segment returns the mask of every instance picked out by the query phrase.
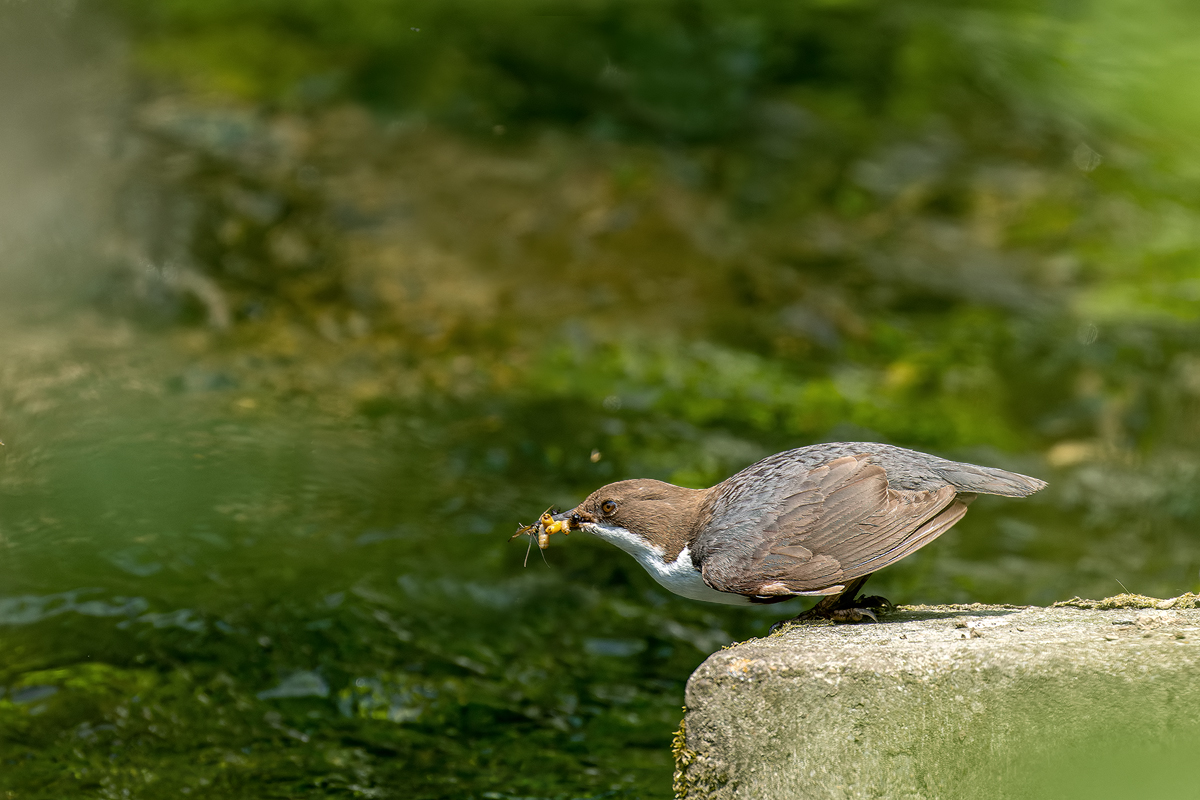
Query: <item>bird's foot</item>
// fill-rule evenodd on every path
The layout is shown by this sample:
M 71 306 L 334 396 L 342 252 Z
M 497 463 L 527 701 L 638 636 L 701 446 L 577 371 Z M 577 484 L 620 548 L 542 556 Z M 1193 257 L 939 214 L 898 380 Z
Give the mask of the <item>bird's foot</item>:
M 830 611 L 824 618 L 837 623 L 858 623 L 868 619 L 872 622 L 878 622 L 878 618 L 875 612 L 869 608 L 864 608 L 852 607 L 854 608 L 837 609 Z
M 890 613 L 895 611 L 895 605 L 885 597 L 872 595 L 874 596 L 860 596 L 854 601 L 853 605 L 859 608 L 866 609 L 870 609 L 878 613 Z
M 769 630 L 769 635 L 777 632 L 790 624 L 818 620 L 825 620 L 837 623 L 858 623 L 866 621 L 878 622 L 878 615 L 893 611 L 895 607 L 890 601 L 880 596 L 860 596 L 857 600 L 847 601 L 843 608 L 834 603 L 821 602 L 794 618 L 775 623 Z

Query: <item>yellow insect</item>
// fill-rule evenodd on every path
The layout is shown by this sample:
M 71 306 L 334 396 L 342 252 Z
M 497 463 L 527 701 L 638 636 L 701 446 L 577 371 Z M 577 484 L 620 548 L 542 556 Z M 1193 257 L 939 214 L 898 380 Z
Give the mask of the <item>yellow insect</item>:
M 531 525 L 520 526 L 510 539 L 509 542 L 521 535 L 528 535 L 530 539 L 530 549 L 535 538 L 541 551 L 548 547 L 550 534 L 558 533 L 569 534 L 571 530 L 569 520 L 554 520 L 549 508 L 540 517 L 538 521 Z M 529 554 L 527 549 L 526 564 Z

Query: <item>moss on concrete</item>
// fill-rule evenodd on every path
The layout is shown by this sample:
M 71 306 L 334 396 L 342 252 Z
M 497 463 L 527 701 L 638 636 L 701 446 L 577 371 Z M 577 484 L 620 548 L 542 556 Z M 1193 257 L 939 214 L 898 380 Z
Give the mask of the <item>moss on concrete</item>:
M 1191 609 L 1200 608 L 1200 595 L 1189 592 L 1174 598 L 1164 599 L 1150 597 L 1143 595 L 1126 593 L 1100 600 L 1091 600 L 1074 597 L 1069 600 L 1054 603 L 1052 607 L 1056 608 L 1065 607 L 1108 610 L 1115 609 Z
M 675 796 L 678 800 L 684 800 L 690 793 L 690 783 L 686 777 L 687 769 L 695 758 L 695 752 L 686 746 L 686 719 L 683 719 L 672 738 L 672 753 L 675 765 L 672 788 Z M 683 711 L 686 713 L 686 706 Z

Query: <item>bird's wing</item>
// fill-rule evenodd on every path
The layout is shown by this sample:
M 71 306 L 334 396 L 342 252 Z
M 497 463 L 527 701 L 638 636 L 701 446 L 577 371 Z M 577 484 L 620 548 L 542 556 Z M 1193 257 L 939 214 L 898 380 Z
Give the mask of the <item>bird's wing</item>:
M 927 492 L 890 489 L 886 471 L 864 454 L 839 458 L 786 479 L 761 482 L 774 487 L 766 493 L 742 491 L 714 509 L 710 523 L 694 543 L 694 552 L 701 555 L 703 579 L 716 590 L 755 596 L 838 593 L 850 580 L 876 571 L 908 555 L 949 529 L 965 513 L 967 504 L 950 484 Z

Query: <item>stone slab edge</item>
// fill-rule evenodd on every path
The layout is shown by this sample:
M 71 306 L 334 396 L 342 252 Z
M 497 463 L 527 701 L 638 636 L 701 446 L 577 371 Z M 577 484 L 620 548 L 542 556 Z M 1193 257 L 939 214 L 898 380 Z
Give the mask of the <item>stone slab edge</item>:
M 1200 642 L 1200 595 L 1189 593 L 1169 600 L 1126 594 L 1101 600 L 1074 598 L 1043 607 L 974 604 L 934 606 L 901 606 L 877 625 L 834 625 L 822 622 L 794 625 L 765 638 L 734 644 L 710 656 L 689 678 L 685 715 L 671 745 L 675 761 L 674 788 L 676 798 L 702 798 L 724 780 L 721 763 L 705 752 L 704 737 L 689 728 L 708 723 L 698 717 L 697 701 L 706 686 L 730 680 L 752 682 L 755 678 L 822 675 L 838 681 L 849 669 L 864 673 L 886 674 L 902 672 L 919 678 L 961 669 L 965 658 L 973 669 L 983 664 L 996 669 L 1035 672 L 1040 668 L 1062 668 L 1064 663 L 1092 667 L 1107 660 L 1105 648 L 1123 641 L 1139 646 L 1156 632 L 1163 641 L 1158 663 L 1168 670 L 1172 659 L 1179 659 L 1178 669 L 1195 668 L 1197 647 L 1170 648 L 1190 635 L 1189 646 Z M 1119 673 L 1123 664 L 1115 660 L 1110 669 Z M 1054 647 L 1046 634 L 1066 647 Z

